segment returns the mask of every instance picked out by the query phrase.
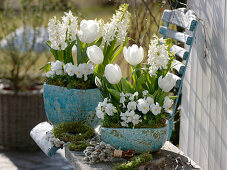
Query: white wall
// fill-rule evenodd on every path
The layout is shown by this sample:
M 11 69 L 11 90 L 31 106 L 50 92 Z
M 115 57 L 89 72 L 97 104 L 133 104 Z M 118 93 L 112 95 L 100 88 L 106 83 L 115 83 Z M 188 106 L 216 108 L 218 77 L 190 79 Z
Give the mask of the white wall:
M 183 88 L 181 120 L 180 143 L 180 149 L 181 149 L 205 170 L 227 170 L 227 42 L 226 44 L 227 36 L 227 9 L 226 11 L 227 4 L 226 0 L 188 0 L 189 7 L 194 10 L 198 17 L 203 20 L 199 25 L 190 58 L 189 65 L 187 69 Z M 204 35 L 202 26 L 203 21 L 206 27 L 206 31 Z M 207 50 L 205 47 L 205 38 L 207 42 Z M 204 59 L 204 51 L 206 51 L 207 55 Z

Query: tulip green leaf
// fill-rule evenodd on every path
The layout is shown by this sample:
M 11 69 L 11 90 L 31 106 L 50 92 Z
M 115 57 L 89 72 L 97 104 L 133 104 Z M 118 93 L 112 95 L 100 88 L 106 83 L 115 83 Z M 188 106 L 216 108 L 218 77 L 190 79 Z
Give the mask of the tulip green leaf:
M 120 92 L 116 90 L 112 89 L 107 88 L 109 89 L 108 90 L 114 98 L 118 101 L 120 100 Z
M 101 45 L 102 41 L 103 38 L 101 37 L 93 44 L 99 47 Z
M 173 100 L 178 98 L 178 96 L 169 96 L 170 99 L 174 99 Z
M 77 63 L 78 65 L 83 62 L 82 52 L 80 40 L 79 40 L 78 36 L 76 36 L 77 40 L 76 47 L 77 45 Z
M 134 91 L 132 86 L 130 82 L 123 78 L 121 79 L 122 91 L 125 93 L 133 93 L 133 91 Z

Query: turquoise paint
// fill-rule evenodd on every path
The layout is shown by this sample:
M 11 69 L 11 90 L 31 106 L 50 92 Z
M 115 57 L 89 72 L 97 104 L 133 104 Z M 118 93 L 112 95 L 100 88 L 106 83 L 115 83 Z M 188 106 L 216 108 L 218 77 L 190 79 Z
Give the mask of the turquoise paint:
M 44 84 L 44 93 L 43 95 L 44 99 L 44 103 L 46 114 L 49 120 L 53 125 L 57 125 L 64 122 L 80 121 L 84 121 L 85 123 L 86 124 L 93 128 L 100 124 L 100 119 L 97 118 L 95 114 L 95 108 L 97 107 L 98 103 L 102 101 L 101 93 L 100 93 L 99 89 L 96 88 L 92 89 L 68 89 L 64 87 L 55 86 L 46 84 Z
M 162 128 L 153 128 L 155 129 L 149 128 L 133 128 L 135 129 L 129 128 L 106 128 L 102 127 L 100 130 L 101 138 L 101 140 L 117 149 L 121 148 L 123 150 L 135 149 L 136 153 L 153 152 L 158 150 L 163 146 L 166 141 L 168 137 L 169 126 L 168 125 Z

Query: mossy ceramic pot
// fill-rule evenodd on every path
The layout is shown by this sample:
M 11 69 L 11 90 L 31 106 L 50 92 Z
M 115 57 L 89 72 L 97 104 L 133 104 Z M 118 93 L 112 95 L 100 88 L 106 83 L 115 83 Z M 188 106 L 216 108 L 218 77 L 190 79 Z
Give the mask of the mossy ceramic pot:
M 163 146 L 166 141 L 168 137 L 169 128 L 169 124 L 166 124 L 166 126 L 161 128 L 133 128 L 135 129 L 129 128 L 106 128 L 102 127 L 100 130 L 101 138 L 101 140 L 111 145 L 116 149 L 120 148 L 124 150 L 134 149 L 136 153 L 153 152 L 158 150 Z
M 101 93 L 100 92 L 98 88 L 88 89 L 68 89 L 64 87 L 56 86 L 52 85 L 44 84 L 44 104 L 47 117 L 52 124 L 57 125 L 64 122 L 71 122 L 75 121 L 77 122 L 82 121 L 86 124 L 91 127 L 97 127 L 100 123 L 100 119 L 97 118 L 95 112 L 95 108 L 97 107 L 98 103 L 102 101 Z

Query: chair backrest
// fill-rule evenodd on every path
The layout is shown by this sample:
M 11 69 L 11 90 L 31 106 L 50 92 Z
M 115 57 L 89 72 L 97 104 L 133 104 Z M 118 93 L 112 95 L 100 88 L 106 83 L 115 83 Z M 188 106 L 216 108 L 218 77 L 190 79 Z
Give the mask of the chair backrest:
M 171 135 L 173 127 L 173 120 L 177 107 L 177 106 L 181 92 L 184 78 L 190 54 L 198 23 L 197 18 L 195 14 L 192 10 L 188 10 L 184 8 L 178 8 L 180 9 L 170 10 L 164 10 L 162 17 L 162 20 L 166 23 L 165 26 L 160 26 L 159 31 L 159 33 L 163 35 L 163 38 L 171 38 L 185 44 L 185 46 L 189 46 L 188 50 L 185 49 L 176 45 L 173 45 L 170 50 L 183 60 L 185 64 L 175 59 L 172 65 L 174 69 L 178 72 L 181 77 L 177 76 L 177 74 L 175 78 L 177 79 L 176 88 L 178 88 L 178 92 L 177 95 L 178 97 L 175 102 L 174 107 L 169 124 L 169 133 L 168 140 L 170 140 Z M 182 27 L 190 32 L 191 32 L 191 36 L 185 33 L 179 32 L 169 29 L 169 24 L 177 25 L 178 26 Z

